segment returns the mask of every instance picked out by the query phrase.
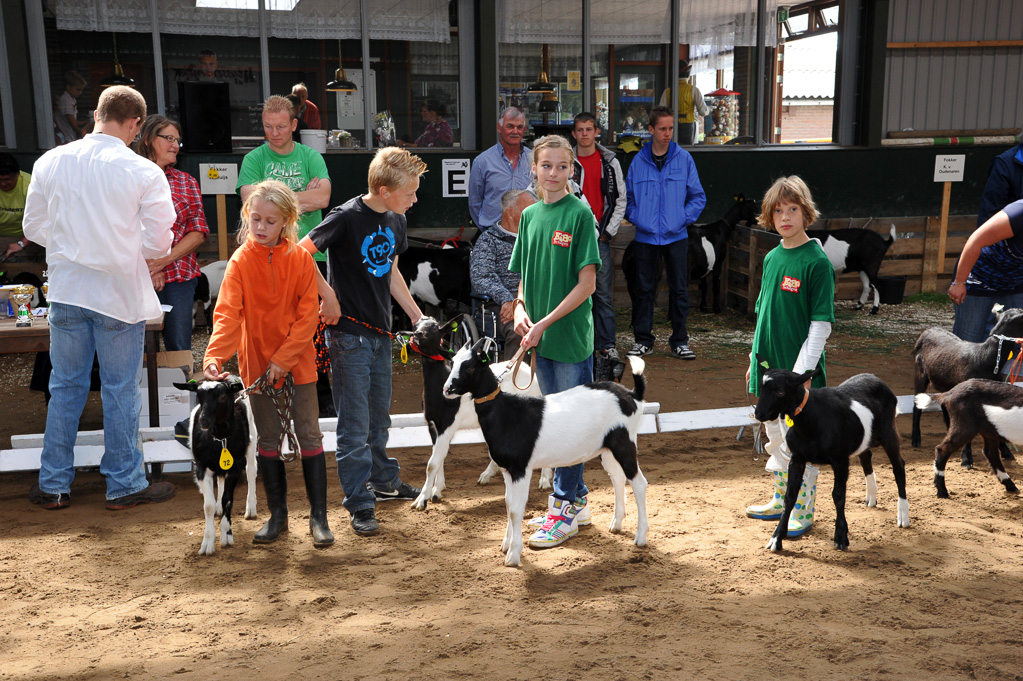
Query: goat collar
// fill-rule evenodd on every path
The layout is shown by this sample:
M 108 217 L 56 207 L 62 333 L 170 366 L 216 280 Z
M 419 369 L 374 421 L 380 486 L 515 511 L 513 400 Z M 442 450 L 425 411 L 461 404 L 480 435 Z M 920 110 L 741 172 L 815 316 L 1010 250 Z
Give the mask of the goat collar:
M 501 388 L 499 384 L 498 387 L 492 392 L 485 396 L 481 398 L 475 398 L 473 402 L 479 404 L 494 400 L 501 391 Z
M 799 415 L 805 406 L 808 400 L 809 394 L 809 390 L 804 387 L 804 396 L 800 404 L 793 413 L 793 417 Z
M 413 339 L 409 339 L 408 345 L 416 352 L 424 357 L 434 360 L 439 361 L 444 361 L 447 359 L 445 357 L 439 354 L 429 355 L 425 353 L 418 347 Z

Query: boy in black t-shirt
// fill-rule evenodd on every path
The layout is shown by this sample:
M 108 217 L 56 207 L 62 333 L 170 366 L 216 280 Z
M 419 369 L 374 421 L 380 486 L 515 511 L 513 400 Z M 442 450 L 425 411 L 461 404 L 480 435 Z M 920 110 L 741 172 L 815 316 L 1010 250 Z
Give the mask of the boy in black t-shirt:
M 414 325 L 422 315 L 397 268 L 397 257 L 407 249 L 405 212 L 416 202 L 416 195 L 426 164 L 418 157 L 396 147 L 379 149 L 368 170 L 369 193 L 352 199 L 335 209 L 299 243 L 311 253 L 327 251 L 328 279 L 341 307 L 341 320 L 326 330 L 331 362 L 334 402 L 338 413 L 336 457 L 339 477 L 345 496 L 344 505 L 350 513 L 353 530 L 361 536 L 372 536 L 380 530 L 374 514 L 377 500 L 414 500 L 421 491 L 401 481 L 399 463 L 386 455 L 391 394 L 390 300 L 393 295 Z

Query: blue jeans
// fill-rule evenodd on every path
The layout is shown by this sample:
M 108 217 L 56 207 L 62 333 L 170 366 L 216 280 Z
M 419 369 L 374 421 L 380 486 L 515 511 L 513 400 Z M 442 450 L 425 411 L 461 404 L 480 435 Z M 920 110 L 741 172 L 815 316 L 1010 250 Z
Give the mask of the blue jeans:
M 635 341 L 649 347 L 654 346 L 654 337 L 652 332 L 654 303 L 656 294 L 656 285 L 660 262 L 663 257 L 669 290 L 669 316 L 672 326 L 672 334 L 669 340 L 672 349 L 688 343 L 687 323 L 688 309 L 687 277 L 688 239 L 683 239 L 669 244 L 657 245 L 634 242 L 636 277 L 636 298 L 634 302 L 633 329 Z
M 556 393 L 590 382 L 593 376 L 593 356 L 591 355 L 581 362 L 572 364 L 554 361 L 537 355 L 536 376 L 541 392 L 545 395 Z M 573 502 L 578 498 L 587 496 L 588 490 L 583 480 L 584 464 L 581 463 L 573 466 L 556 468 L 553 477 L 553 494 L 557 498 Z
M 601 266 L 596 275 L 596 287 L 593 296 L 593 318 L 594 322 L 595 350 L 603 350 L 615 347 L 616 336 L 615 332 L 616 328 L 615 313 L 612 296 L 613 265 L 611 255 L 610 243 L 599 239 L 598 244 L 601 261 Z
M 982 342 L 987 339 L 995 323 L 995 318 L 991 311 L 992 307 L 997 303 L 1001 303 L 1007 308 L 1023 308 L 1023 292 L 1012 294 L 1002 294 L 995 296 L 972 296 L 968 294 L 961 305 L 955 306 L 955 319 L 953 329 L 953 333 L 962 340 L 970 342 Z
M 345 497 L 343 504 L 350 513 L 375 506 L 375 496 L 366 486 L 367 482 L 381 488 L 390 489 L 399 483 L 400 468 L 397 459 L 387 457 L 386 446 L 390 424 L 389 411 L 392 393 L 391 374 L 391 340 L 385 336 L 370 337 L 340 332 L 328 327 L 326 332 L 331 362 L 333 399 L 338 416 L 336 439 L 336 455 L 338 475 Z
M 50 303 L 50 356 L 53 366 L 49 382 L 51 397 L 48 407 L 39 479 L 40 490 L 49 494 L 68 494 L 75 476 L 74 449 L 80 418 L 88 395 L 94 354 L 99 357 L 104 433 L 104 451 L 99 469 L 106 479 L 106 500 L 114 499 L 144 490 L 148 486 L 139 438 L 142 362 L 145 322 L 130 324 L 81 307 L 59 303 Z
M 171 311 L 166 313 L 164 318 L 163 339 L 165 348 L 169 351 L 184 350 L 191 350 L 193 323 L 193 307 L 195 290 L 198 282 L 198 278 L 187 281 L 166 283 L 162 291 L 156 292 L 161 303 L 172 306 Z

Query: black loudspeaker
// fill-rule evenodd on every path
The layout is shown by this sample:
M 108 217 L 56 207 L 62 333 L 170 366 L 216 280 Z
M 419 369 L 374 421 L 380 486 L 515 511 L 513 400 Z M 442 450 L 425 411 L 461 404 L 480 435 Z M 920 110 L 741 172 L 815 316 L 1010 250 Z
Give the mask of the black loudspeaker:
M 184 147 L 187 152 L 223 152 L 228 153 L 232 151 L 231 132 L 231 115 L 229 89 L 229 84 L 225 82 L 178 82 L 179 106 L 182 128 Z

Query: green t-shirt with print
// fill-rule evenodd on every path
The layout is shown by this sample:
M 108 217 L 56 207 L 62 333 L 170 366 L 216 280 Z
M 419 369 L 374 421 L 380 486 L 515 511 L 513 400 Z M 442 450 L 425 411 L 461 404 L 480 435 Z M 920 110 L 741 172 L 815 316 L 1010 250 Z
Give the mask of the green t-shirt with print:
M 834 322 L 835 275 L 831 263 L 817 240 L 810 241 L 790 250 L 780 244 L 765 256 L 761 289 L 756 305 L 757 323 L 754 337 L 750 392 L 759 395 L 762 369 L 756 359 L 757 353 L 766 358 L 770 368 L 792 369 L 807 338 L 811 321 Z M 822 370 L 813 380 L 811 386 L 817 388 L 826 386 L 825 359 L 823 352 L 817 366 Z
M 243 158 L 236 189 L 271 179 L 280 181 L 296 192 L 302 191 L 314 177 L 329 180 L 326 164 L 321 154 L 308 146 L 295 142 L 292 152 L 284 156 L 273 151 L 268 144 L 264 144 L 246 154 Z M 300 216 L 298 224 L 300 240 L 322 221 L 322 210 L 316 210 L 304 213 Z M 318 252 L 313 259 L 326 261 L 326 255 Z
M 20 171 L 18 180 L 14 188 L 10 192 L 0 191 L 0 237 L 21 237 L 23 233 L 22 223 L 28 188 L 32 177 L 24 171 Z
M 578 283 L 579 272 L 583 267 L 593 264 L 599 269 L 601 262 L 597 245 L 594 215 L 588 205 L 573 195 L 569 194 L 553 204 L 537 203 L 525 209 L 522 214 L 518 234 L 508 269 L 521 275 L 526 312 L 531 320 L 539 320 L 555 309 Z M 591 297 L 549 327 L 542 336 L 538 348 L 540 356 L 557 362 L 576 363 L 583 361 L 593 353 L 594 336 Z

